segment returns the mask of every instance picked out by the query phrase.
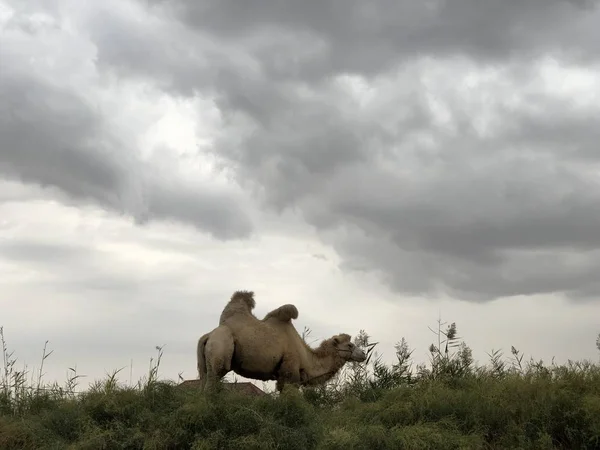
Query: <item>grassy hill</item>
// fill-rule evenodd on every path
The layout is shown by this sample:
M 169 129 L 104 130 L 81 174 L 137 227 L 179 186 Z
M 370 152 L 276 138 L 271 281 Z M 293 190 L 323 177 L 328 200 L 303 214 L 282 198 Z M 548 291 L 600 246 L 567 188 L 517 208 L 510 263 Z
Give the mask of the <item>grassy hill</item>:
M 234 392 L 224 391 L 203 395 L 192 389 L 183 389 L 170 382 L 157 380 L 159 358 L 146 378 L 134 388 L 121 386 L 114 375 L 81 394 L 74 394 L 75 379 L 68 380 L 64 386 L 25 385 L 23 373 L 15 372 L 4 344 L 5 365 L 0 392 L 0 449 L 7 449 L 389 449 L 600 449 L 600 365 L 584 361 L 559 365 L 533 361 L 526 362 L 514 347 L 508 360 L 494 352 L 488 364 L 481 366 L 474 364 L 469 347 L 456 339 L 456 328 L 453 324 L 444 331 L 439 330 L 438 344 L 430 347 L 431 363 L 411 368 L 409 348 L 404 340 L 397 346 L 397 364 L 387 366 L 378 361 L 366 333 L 359 334 L 356 341 L 368 350 L 371 357 L 368 365 L 348 366 L 332 384 L 302 392 L 286 391 L 280 396 L 271 395 L 257 398 Z

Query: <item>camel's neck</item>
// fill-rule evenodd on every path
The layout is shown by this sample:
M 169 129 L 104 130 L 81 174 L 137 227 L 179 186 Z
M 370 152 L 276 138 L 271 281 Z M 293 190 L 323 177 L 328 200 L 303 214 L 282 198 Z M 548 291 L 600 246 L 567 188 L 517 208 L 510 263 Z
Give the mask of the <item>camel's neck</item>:
M 320 384 L 325 382 L 332 378 L 342 367 L 344 364 L 344 360 L 335 353 L 321 355 L 313 351 L 309 353 L 308 363 L 303 368 L 309 384 Z

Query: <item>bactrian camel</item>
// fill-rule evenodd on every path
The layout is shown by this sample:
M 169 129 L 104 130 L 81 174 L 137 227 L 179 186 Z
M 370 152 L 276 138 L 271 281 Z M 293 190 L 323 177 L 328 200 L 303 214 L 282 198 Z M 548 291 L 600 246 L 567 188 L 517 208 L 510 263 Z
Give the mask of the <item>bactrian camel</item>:
M 256 304 L 252 291 L 236 291 L 225 307 L 220 317 L 219 326 L 200 338 L 197 345 L 197 363 L 200 388 L 206 390 L 210 389 L 223 377 L 231 371 L 247 378 L 266 381 L 275 379 L 277 391 L 281 391 L 286 383 L 296 387 L 323 384 L 334 376 L 348 361 L 363 362 L 366 358 L 365 352 L 351 342 L 350 335 L 342 333 L 325 340 L 316 348 L 311 348 L 302 338 L 292 324 L 292 319 L 298 318 L 298 310 L 293 304 L 283 305 L 267 314 L 261 321 L 252 312 Z

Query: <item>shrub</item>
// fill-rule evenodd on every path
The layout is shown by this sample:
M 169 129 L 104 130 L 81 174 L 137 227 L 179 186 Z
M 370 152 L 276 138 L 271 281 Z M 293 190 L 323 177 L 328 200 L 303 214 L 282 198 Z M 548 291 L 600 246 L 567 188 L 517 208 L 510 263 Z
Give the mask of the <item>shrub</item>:
M 404 339 L 397 346 L 397 363 L 391 366 L 383 365 L 365 331 L 358 334 L 356 341 L 374 358 L 369 366 L 349 366 L 330 384 L 300 392 L 290 389 L 277 396 L 253 397 L 240 393 L 222 390 L 204 394 L 190 389 L 181 389 L 172 383 L 157 380 L 162 349 L 147 378 L 133 387 L 120 385 L 115 372 L 83 393 L 74 392 L 78 376 L 73 368 L 64 387 L 37 382 L 27 385 L 26 371 L 16 371 L 12 355 L 8 351 L 0 328 L 5 365 L 0 390 L 0 448 L 5 449 L 234 449 L 410 449 L 425 448 L 456 449 L 505 448 L 538 449 L 570 448 L 587 449 L 600 448 L 600 365 L 587 361 L 545 365 L 540 361 L 524 362 L 519 350 L 511 348 L 512 361 L 505 361 L 501 352 L 491 352 L 488 366 L 475 366 L 469 349 L 458 337 L 455 323 L 443 330 L 441 321 L 436 332 L 437 342 L 430 349 L 430 365 L 412 369 L 409 360 L 412 353 Z M 42 365 L 48 354 L 44 346 Z

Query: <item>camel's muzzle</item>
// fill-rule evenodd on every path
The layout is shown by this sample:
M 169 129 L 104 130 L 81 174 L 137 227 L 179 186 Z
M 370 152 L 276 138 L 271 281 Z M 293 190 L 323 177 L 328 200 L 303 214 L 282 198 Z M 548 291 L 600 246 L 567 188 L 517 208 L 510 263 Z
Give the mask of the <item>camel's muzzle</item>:
M 366 360 L 367 356 L 365 352 L 361 349 L 357 347 L 355 347 L 351 355 L 351 360 L 357 362 L 363 362 Z

